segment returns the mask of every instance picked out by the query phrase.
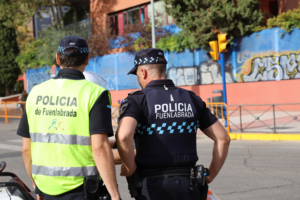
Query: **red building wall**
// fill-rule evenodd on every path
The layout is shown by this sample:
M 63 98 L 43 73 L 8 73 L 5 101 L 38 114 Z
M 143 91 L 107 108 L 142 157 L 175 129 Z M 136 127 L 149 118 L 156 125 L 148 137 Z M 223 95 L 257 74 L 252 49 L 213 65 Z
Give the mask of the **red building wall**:
M 228 105 L 253 104 L 277 104 L 296 103 L 300 103 L 300 93 L 296 90 L 300 84 L 300 79 L 296 79 L 292 80 L 270 81 L 251 82 L 245 83 L 235 83 L 227 84 L 227 97 Z M 207 98 L 211 98 L 213 96 L 219 96 L 219 94 L 213 94 L 212 91 L 215 90 L 222 90 L 222 84 L 213 84 L 211 85 L 205 85 L 183 86 L 182 88 L 193 91 L 197 95 L 201 97 L 203 101 L 207 102 Z M 110 91 L 112 98 L 112 103 L 116 104 L 120 100 L 125 99 L 129 93 L 136 90 L 120 90 L 118 91 Z M 298 106 L 286 106 L 286 109 L 291 110 L 300 109 L 300 105 Z M 252 109 L 262 109 L 265 107 L 252 107 Z

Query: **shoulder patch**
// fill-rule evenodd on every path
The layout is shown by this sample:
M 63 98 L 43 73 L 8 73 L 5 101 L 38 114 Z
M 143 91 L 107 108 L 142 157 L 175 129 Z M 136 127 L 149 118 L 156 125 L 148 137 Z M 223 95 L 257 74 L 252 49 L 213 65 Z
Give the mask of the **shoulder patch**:
M 128 94 L 128 95 L 132 95 L 136 93 L 142 91 L 140 90 L 136 90 L 138 91 L 134 91 Z
M 128 103 L 124 103 L 120 106 L 119 110 L 120 116 L 123 114 L 126 109 L 128 105 Z

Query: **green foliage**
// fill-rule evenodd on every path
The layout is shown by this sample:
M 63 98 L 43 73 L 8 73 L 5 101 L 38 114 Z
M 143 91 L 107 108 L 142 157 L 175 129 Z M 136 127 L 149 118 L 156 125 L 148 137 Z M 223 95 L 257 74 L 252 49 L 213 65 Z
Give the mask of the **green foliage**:
M 186 44 L 193 44 L 191 46 L 207 48 L 209 41 L 217 40 L 217 34 L 222 33 L 228 33 L 230 37 L 229 43 L 233 38 L 242 36 L 251 33 L 253 28 L 259 26 L 263 21 L 264 15 L 259 9 L 259 0 L 195 0 L 191 1 L 185 0 L 164 0 L 167 5 L 173 5 L 170 7 L 166 7 L 167 14 L 173 17 L 177 26 L 182 29 L 189 42 L 183 42 Z
M 43 66 L 45 63 L 43 62 L 43 58 L 42 60 L 37 58 L 37 57 L 40 52 L 38 52 L 38 48 L 39 50 L 43 45 L 43 41 L 41 40 L 35 40 L 25 45 L 24 48 L 23 52 L 16 57 L 16 61 L 20 67 L 23 72 L 30 68 L 35 68 L 39 66 Z
M 142 47 L 145 49 L 149 48 L 149 45 L 146 39 L 141 37 L 138 37 L 134 42 L 134 47 L 135 51 L 139 51 L 143 48 Z
M 47 29 L 41 34 L 41 38 L 39 39 L 42 45 L 38 45 L 37 48 L 37 58 L 40 62 L 41 63 L 50 66 L 56 63 L 56 55 L 59 43 L 62 38 L 69 35 L 76 35 L 84 38 L 85 34 L 84 30 L 80 28 L 76 28 L 74 24 L 74 27 L 70 30 L 67 29 L 63 27 L 57 27 L 53 26 Z
M 81 21 L 88 18 L 88 16 L 90 11 L 89 7 L 84 7 L 72 6 L 70 10 L 64 14 L 63 19 L 65 25 L 71 24 L 75 22 Z
M 0 23 L 0 85 L 1 85 L 5 86 L 6 90 L 6 95 L 10 94 L 9 93 L 9 88 L 13 87 L 20 73 L 20 69 L 18 65 L 15 61 L 15 59 L 19 52 L 18 46 L 16 38 L 16 34 L 15 29 L 11 28 L 7 28 L 1 20 Z
M 197 48 L 197 46 L 193 44 L 189 37 L 187 37 L 185 33 L 182 31 L 174 35 L 172 35 L 168 37 L 162 38 L 157 42 L 157 48 L 159 48 L 165 51 L 169 50 L 172 51 L 182 51 L 186 48 L 191 49 Z
M 37 1 L 27 0 L 0 0 L 0 21 L 4 21 L 2 23 L 8 27 L 17 28 L 15 27 L 20 26 L 28 22 L 29 18 L 30 20 L 39 6 Z
M 54 24 L 58 23 L 63 24 L 63 21 L 61 20 L 57 17 L 59 12 L 62 14 L 61 9 L 64 4 L 65 0 L 0 0 L 0 21 L 5 21 L 2 23 L 8 27 L 15 28 L 15 29 L 19 26 L 23 25 L 27 23 L 31 20 L 33 15 L 36 13 L 41 18 L 40 12 L 41 14 L 42 10 L 43 12 L 47 12 L 50 10 L 44 10 L 40 8 L 47 8 L 52 6 L 55 5 L 54 10 L 50 9 L 51 18 Z
M 24 89 L 24 85 L 23 81 L 20 81 L 16 82 L 16 83 L 14 87 L 15 92 L 18 93 L 22 93 L 23 89 Z
M 267 20 L 267 28 L 279 27 L 287 32 L 293 31 L 291 30 L 294 28 L 300 28 L 300 5 L 298 8 L 293 10 L 289 10 L 286 12 L 281 14 L 276 17 L 271 18 Z

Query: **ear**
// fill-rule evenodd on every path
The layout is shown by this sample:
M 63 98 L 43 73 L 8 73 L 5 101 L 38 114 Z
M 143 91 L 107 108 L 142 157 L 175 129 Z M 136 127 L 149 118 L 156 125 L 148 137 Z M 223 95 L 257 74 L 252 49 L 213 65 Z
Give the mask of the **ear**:
M 56 61 L 58 65 L 61 65 L 59 58 L 58 53 L 56 53 Z
M 89 62 L 90 57 L 89 54 L 85 63 L 85 66 L 87 66 Z
M 144 80 L 147 79 L 148 73 L 146 69 L 145 68 L 141 68 L 142 76 L 142 77 Z

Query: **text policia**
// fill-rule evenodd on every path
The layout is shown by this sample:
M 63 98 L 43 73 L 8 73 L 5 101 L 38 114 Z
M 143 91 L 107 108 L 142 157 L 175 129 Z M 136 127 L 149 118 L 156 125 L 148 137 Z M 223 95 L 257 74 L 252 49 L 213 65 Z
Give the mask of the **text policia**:
M 39 108 L 39 107 L 35 110 L 35 114 L 38 115 L 60 116 L 65 117 L 77 117 L 77 112 L 72 109 L 65 110 L 65 108 L 57 108 L 56 106 L 71 107 L 77 107 L 77 98 L 75 97 L 55 96 L 57 97 L 51 96 L 37 96 L 36 105 L 43 105 L 47 107 Z M 55 106 L 54 108 L 49 108 L 49 106 Z
M 183 103 L 168 103 L 170 104 L 165 104 L 159 105 L 161 104 L 155 104 L 154 107 L 155 112 L 156 116 L 156 119 L 171 118 L 193 118 L 194 116 L 194 115 L 191 104 Z M 158 111 L 162 111 L 163 112 L 158 112 Z

